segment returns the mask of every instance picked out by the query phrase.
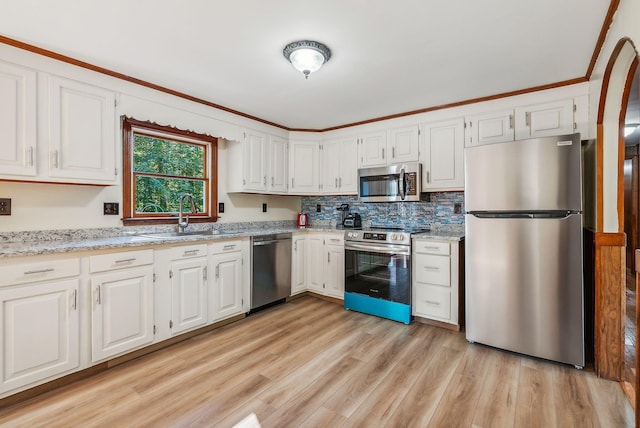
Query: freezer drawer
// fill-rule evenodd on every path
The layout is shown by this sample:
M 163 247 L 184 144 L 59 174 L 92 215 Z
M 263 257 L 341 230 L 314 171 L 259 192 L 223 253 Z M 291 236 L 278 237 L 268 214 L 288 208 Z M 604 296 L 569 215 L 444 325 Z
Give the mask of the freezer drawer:
M 465 217 L 466 241 L 466 294 L 467 340 L 477 342 L 520 353 L 584 367 L 584 343 L 581 216 L 576 214 L 560 219 L 511 219 L 479 218 L 467 213 Z

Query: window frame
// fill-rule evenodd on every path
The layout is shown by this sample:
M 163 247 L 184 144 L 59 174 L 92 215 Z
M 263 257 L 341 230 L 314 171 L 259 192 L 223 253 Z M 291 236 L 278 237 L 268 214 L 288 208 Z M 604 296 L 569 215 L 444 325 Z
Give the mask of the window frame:
M 217 177 L 218 157 L 218 139 L 208 135 L 157 124 L 149 121 L 142 121 L 122 115 L 121 120 L 123 136 L 122 144 L 123 150 L 123 216 L 122 221 L 125 226 L 132 225 L 177 224 L 177 214 L 168 216 L 164 213 L 159 214 L 150 212 L 147 216 L 135 213 L 135 179 L 136 175 L 133 170 L 133 150 L 134 138 L 136 134 L 162 138 L 172 141 L 189 144 L 205 145 L 205 193 L 207 197 L 206 213 L 188 214 L 190 223 L 216 222 L 218 218 L 217 211 L 218 181 Z M 164 177 L 172 178 L 168 174 Z

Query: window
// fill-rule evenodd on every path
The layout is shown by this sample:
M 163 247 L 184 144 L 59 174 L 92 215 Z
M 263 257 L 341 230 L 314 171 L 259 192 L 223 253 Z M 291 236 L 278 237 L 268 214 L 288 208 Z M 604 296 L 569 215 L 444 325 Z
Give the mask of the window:
M 190 222 L 204 222 L 217 221 L 217 139 L 211 136 L 123 117 L 123 220 L 125 225 L 142 224 L 167 224 L 176 222 L 181 196 L 187 193 L 192 195 L 195 201 L 196 213 L 191 213 L 191 204 L 186 202 L 182 212 L 189 214 Z

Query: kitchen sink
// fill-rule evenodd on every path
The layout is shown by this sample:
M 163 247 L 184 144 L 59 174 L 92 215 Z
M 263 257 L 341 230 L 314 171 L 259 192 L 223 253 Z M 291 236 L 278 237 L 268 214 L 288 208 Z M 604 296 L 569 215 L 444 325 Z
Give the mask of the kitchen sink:
M 150 233 L 137 235 L 143 237 L 147 237 L 157 239 L 193 236 L 204 236 L 224 234 L 235 233 L 237 232 L 231 232 L 216 230 L 199 230 L 201 231 L 173 232 L 166 232 Z

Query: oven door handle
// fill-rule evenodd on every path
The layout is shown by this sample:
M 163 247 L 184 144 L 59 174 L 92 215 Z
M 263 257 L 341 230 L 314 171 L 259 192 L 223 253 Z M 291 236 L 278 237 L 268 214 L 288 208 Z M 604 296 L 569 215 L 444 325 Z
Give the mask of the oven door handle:
M 349 242 L 351 243 L 345 244 L 345 250 L 353 250 L 357 251 L 360 250 L 370 252 L 385 254 L 393 254 L 410 255 L 410 246 L 400 245 L 383 245 L 385 246 L 377 245 L 365 244 L 353 243 Z

